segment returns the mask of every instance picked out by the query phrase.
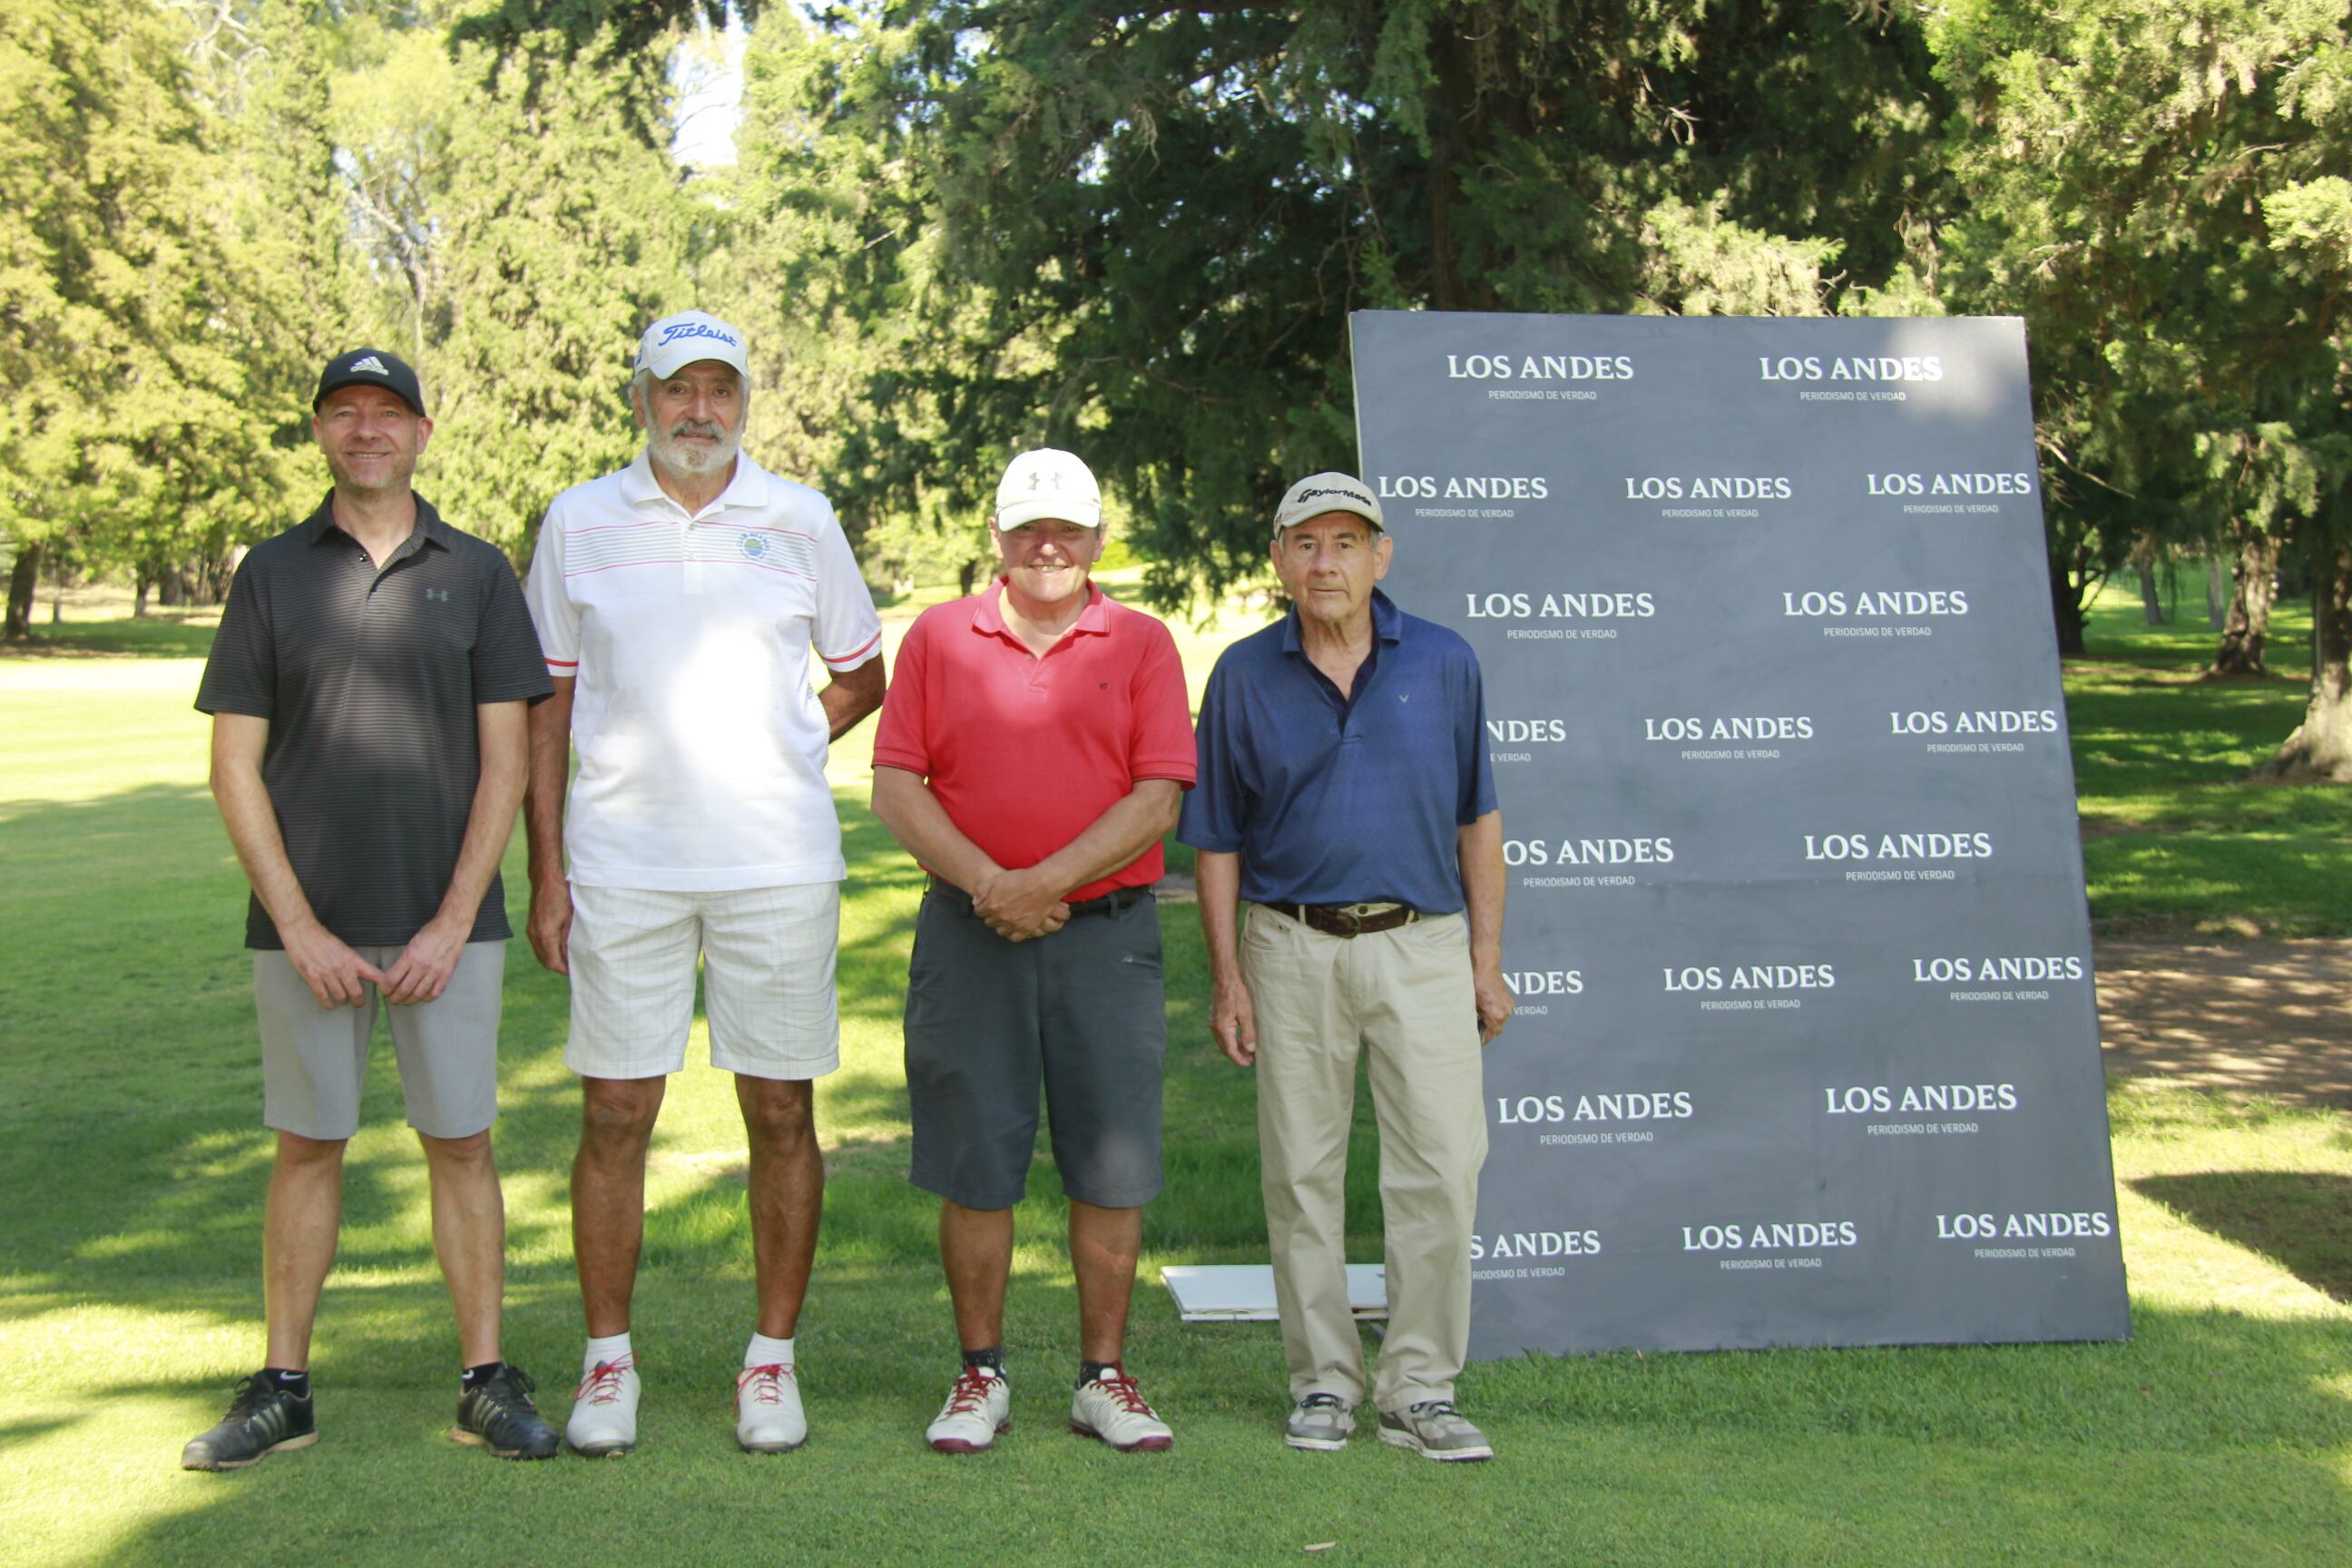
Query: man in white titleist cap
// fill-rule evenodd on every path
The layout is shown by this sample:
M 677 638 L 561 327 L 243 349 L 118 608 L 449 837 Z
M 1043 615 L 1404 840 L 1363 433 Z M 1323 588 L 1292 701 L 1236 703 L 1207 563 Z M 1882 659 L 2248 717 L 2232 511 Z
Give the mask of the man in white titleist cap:
M 646 1154 L 668 1075 L 684 1068 L 700 954 L 712 1066 L 733 1073 L 748 1140 L 758 1315 L 735 1389 L 736 1438 L 746 1451 L 784 1452 L 806 1438 L 793 1341 L 814 1251 L 824 1178 L 812 1115 L 812 1082 L 839 1063 L 835 966 L 844 856 L 824 769 L 828 744 L 880 705 L 885 688 L 880 627 L 843 530 L 823 495 L 769 474 L 739 450 L 749 391 L 744 337 L 717 317 L 691 310 L 657 321 L 642 336 L 629 397 L 647 446 L 627 468 L 565 491 L 547 510 L 526 591 L 557 692 L 532 715 L 528 826 L 532 894 L 529 934 L 542 964 L 572 978 L 567 1062 L 583 1083 L 583 1131 L 572 1173 L 573 1241 L 589 1338 L 566 1440 L 589 1457 L 634 1448 L 640 1384 L 629 1314 L 643 1236 Z M 822 692 L 812 689 L 811 647 L 832 674 Z M 566 808 L 566 736 L 581 758 Z

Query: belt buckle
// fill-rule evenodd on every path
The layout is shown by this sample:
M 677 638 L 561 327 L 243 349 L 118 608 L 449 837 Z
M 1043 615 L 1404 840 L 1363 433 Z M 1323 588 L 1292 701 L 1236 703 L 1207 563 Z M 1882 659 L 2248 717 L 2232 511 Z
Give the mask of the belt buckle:
M 1350 939 L 1361 934 L 1363 917 L 1360 910 L 1354 906 L 1338 908 L 1333 912 L 1337 920 L 1345 922 L 1346 929 L 1334 933 Z

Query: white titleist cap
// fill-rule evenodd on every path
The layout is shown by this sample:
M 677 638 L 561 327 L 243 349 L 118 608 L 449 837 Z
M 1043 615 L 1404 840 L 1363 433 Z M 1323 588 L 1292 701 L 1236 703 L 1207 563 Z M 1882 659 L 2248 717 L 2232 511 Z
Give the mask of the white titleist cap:
M 1274 533 L 1277 538 L 1290 527 L 1331 511 L 1349 512 L 1366 519 L 1375 529 L 1384 530 L 1384 521 L 1379 501 L 1362 482 L 1350 475 L 1328 470 L 1298 480 L 1284 494 L 1274 518 Z
M 748 381 L 748 363 L 743 336 L 736 328 L 701 310 L 688 310 L 656 321 L 643 333 L 635 368 L 667 381 L 692 362 L 709 360 L 726 363 Z
M 1040 448 L 1017 455 L 1009 464 L 997 488 L 995 522 L 1001 531 L 1045 520 L 1068 521 L 1091 528 L 1101 526 L 1101 496 L 1095 478 L 1086 464 L 1072 453 L 1054 448 Z

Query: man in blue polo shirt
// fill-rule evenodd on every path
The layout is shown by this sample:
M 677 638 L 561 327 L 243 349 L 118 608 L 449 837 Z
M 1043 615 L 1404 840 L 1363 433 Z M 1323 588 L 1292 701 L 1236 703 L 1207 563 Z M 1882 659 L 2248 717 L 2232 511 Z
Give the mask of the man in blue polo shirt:
M 1393 552 L 1377 499 L 1354 477 L 1324 472 L 1293 485 L 1275 515 L 1272 562 L 1294 607 L 1285 619 L 1230 647 L 1213 671 L 1198 722 L 1199 783 L 1183 807 L 1178 837 L 1198 848 L 1199 904 L 1213 973 L 1212 1030 L 1230 1060 L 1257 1069 L 1263 1189 L 1293 1403 L 1285 1441 L 1305 1450 L 1343 1448 L 1368 1382 L 1345 1283 L 1343 1188 L 1357 1058 L 1367 1048 L 1381 1139 L 1389 1321 L 1371 1385 L 1383 1440 L 1439 1460 L 1490 1458 L 1486 1436 L 1454 1409 L 1454 1383 L 1466 1357 L 1475 1182 L 1486 1151 L 1480 1055 L 1514 1010 L 1499 957 L 1506 878 L 1501 822 L 1484 742 L 1482 685 L 1475 654 L 1455 632 L 1401 612 L 1377 587 Z M 1240 901 L 1252 905 L 1246 933 L 1237 938 Z

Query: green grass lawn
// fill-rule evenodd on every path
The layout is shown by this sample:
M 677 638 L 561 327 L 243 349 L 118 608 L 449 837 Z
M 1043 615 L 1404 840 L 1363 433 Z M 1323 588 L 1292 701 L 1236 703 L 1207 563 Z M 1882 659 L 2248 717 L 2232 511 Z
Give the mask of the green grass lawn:
M 1273 1325 L 1181 1326 L 1155 1278 L 1162 1262 L 1263 1260 L 1250 1084 L 1205 1045 L 1202 950 L 1189 908 L 1169 909 L 1169 1194 L 1150 1208 L 1130 1363 L 1179 1434 L 1173 1453 L 1122 1458 L 1062 1433 L 1076 1334 L 1055 1184 L 1042 1157 L 1023 1216 L 1009 1321 L 1016 1430 L 987 1458 L 946 1461 L 918 1440 L 956 1367 L 928 1198 L 908 1187 L 898 1023 L 918 878 L 863 808 L 870 726 L 841 749 L 835 772 L 852 868 L 843 926 L 844 1067 L 818 1093 L 830 1184 L 817 1275 L 799 1340 L 814 1436 L 801 1454 L 752 1459 L 732 1449 L 728 1394 L 751 1309 L 740 1131 L 725 1080 L 702 1067 L 675 1080 L 656 1146 L 635 1330 L 648 1384 L 642 1452 L 624 1462 L 502 1465 L 441 1439 L 455 1401 L 455 1347 L 427 1236 L 422 1170 L 381 1045 L 362 1132 L 351 1148 L 342 1250 L 318 1329 L 321 1444 L 237 1476 L 184 1475 L 175 1458 L 258 1357 L 258 1211 L 267 1173 L 237 871 L 204 785 L 205 721 L 188 709 L 201 631 L 75 630 L 90 656 L 0 659 L 0 1187 L 14 1198 L 0 1240 L 0 1563 L 419 1562 L 553 1563 L 1003 1561 L 1275 1562 L 1336 1542 L 1318 1560 L 1390 1563 L 2342 1563 L 2352 1533 L 2352 1118 L 2125 1086 L 2110 1097 L 2136 1338 L 2126 1345 L 1537 1358 L 1473 1367 L 1462 1398 L 1498 1442 L 1496 1464 L 1439 1468 L 1361 1439 L 1337 1457 L 1281 1447 L 1282 1358 Z M 2265 929 L 2341 931 L 2341 810 L 2329 792 L 2242 789 L 2235 773 L 2292 724 L 2300 688 L 2171 685 L 2202 635 L 2147 637 L 2103 605 L 2092 659 L 2069 669 L 2086 819 L 2158 830 L 2092 840 L 2095 909 L 2197 931 L 2251 909 Z M 564 1190 L 577 1096 L 560 1062 L 565 996 L 518 943 L 509 973 L 499 1141 L 511 1229 L 509 1344 L 561 1418 L 579 1347 Z M 1352 1180 L 1353 1255 L 1378 1256 L 1368 1130 Z M 1181 632 L 1195 674 L 1249 616 Z M 2144 839 L 2183 846 L 2181 861 L 2107 854 Z
M 2266 679 L 2200 679 L 2217 640 L 2199 614 L 2161 628 L 2143 626 L 2137 595 L 2113 584 L 2094 605 L 2085 638 L 2090 657 L 2067 663 L 2066 680 L 2092 910 L 2103 931 L 2213 937 L 2352 935 L 2352 791 L 2327 785 L 2278 785 L 2250 781 L 2247 775 L 2299 724 L 2307 697 L 2311 616 L 2306 600 L 2282 604 L 2273 616 Z

